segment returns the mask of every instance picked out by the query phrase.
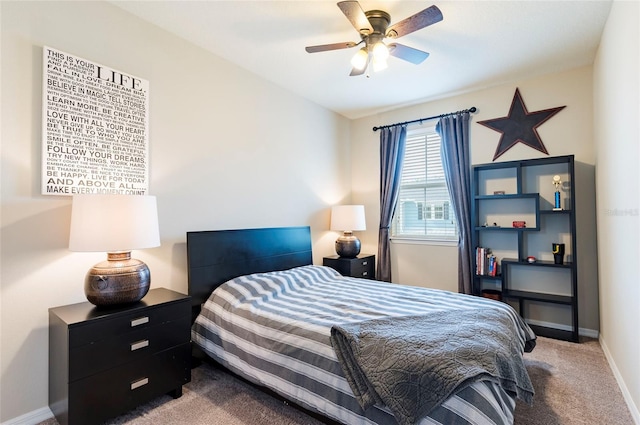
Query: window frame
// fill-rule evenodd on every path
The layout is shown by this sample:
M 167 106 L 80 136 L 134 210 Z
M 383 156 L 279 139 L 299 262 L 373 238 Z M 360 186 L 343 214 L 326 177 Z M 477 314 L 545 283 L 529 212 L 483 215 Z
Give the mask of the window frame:
M 424 202 L 419 202 L 420 206 L 416 206 L 416 210 L 424 217 L 425 211 L 429 210 L 432 217 L 436 215 L 436 211 L 440 206 L 440 213 L 444 216 L 447 210 L 453 223 L 455 234 L 450 236 L 402 233 L 398 234 L 397 230 L 399 214 L 402 214 L 400 205 L 401 199 L 398 198 L 391 224 L 390 238 L 393 243 L 426 244 L 431 245 L 443 245 L 450 246 L 458 244 L 459 236 L 459 227 L 456 220 L 451 203 L 451 195 L 445 179 L 443 184 L 448 197 L 441 206 L 425 198 Z M 430 122 L 407 130 L 406 140 L 408 144 L 411 138 L 422 136 L 426 139 L 431 135 L 437 135 L 439 142 L 441 143 L 440 137 L 435 130 L 437 121 Z M 422 188 L 426 191 L 429 186 L 433 186 L 433 182 L 425 181 L 422 183 L 412 184 L 417 188 Z M 403 158 L 403 174 L 405 170 L 407 150 L 409 149 L 405 149 L 405 158 Z M 426 168 L 430 157 L 425 157 L 425 179 L 426 177 Z M 402 177 L 400 189 L 413 185 L 407 184 L 402 185 Z M 423 150 L 428 155 L 428 146 L 425 146 Z M 442 183 L 434 187 L 442 188 Z M 428 144 L 428 139 L 424 141 Z M 432 220 L 438 220 L 433 217 Z

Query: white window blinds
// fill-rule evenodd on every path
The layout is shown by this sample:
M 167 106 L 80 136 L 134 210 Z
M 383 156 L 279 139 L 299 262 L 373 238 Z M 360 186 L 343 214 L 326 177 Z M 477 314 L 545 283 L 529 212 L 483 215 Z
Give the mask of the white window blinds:
M 449 193 L 445 180 L 440 154 L 441 139 L 435 130 L 435 125 L 407 131 L 406 147 L 399 196 L 392 224 L 392 237 L 406 237 L 424 240 L 441 241 L 458 241 L 457 227 L 451 205 Z

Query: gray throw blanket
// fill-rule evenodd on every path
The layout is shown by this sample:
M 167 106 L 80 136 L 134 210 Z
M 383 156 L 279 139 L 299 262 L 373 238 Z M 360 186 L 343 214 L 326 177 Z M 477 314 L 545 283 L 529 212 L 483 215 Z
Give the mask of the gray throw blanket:
M 361 406 L 366 409 L 374 404 L 383 404 L 390 408 L 401 425 L 414 424 L 458 390 L 475 381 L 490 380 L 498 383 L 507 391 L 528 403 L 532 402 L 534 390 L 524 364 L 522 356 L 525 347 L 519 336 L 513 317 L 503 310 L 493 309 L 476 309 L 436 312 L 426 315 L 379 319 L 331 327 L 331 341 L 347 380 Z M 536 341 L 529 341 L 526 350 L 530 351 Z

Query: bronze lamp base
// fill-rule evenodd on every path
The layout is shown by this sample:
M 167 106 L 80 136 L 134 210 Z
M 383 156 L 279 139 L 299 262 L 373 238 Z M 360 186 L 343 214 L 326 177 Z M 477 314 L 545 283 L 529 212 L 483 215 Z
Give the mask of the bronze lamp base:
M 108 259 L 93 266 L 86 275 L 85 282 L 85 293 L 88 301 L 97 306 L 107 306 L 132 303 L 139 301 L 147 294 L 150 286 L 150 271 L 146 264 L 139 260 L 131 258 L 131 252 L 118 252 L 116 253 L 108 253 Z
M 336 252 L 340 257 L 349 258 L 355 258 L 360 252 L 361 248 L 361 244 L 360 240 L 349 231 L 345 231 L 343 235 L 338 238 L 335 243 L 335 248 Z

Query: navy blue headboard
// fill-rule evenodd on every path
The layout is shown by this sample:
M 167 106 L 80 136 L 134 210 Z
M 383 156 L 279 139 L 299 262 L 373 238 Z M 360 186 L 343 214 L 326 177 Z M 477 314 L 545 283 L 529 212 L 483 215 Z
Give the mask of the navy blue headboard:
M 188 291 L 192 299 L 192 307 L 196 315 L 213 290 L 223 283 L 238 276 L 262 272 L 284 270 L 300 266 L 312 264 L 312 252 L 309 226 L 299 227 L 267 228 L 249 229 L 187 232 Z

